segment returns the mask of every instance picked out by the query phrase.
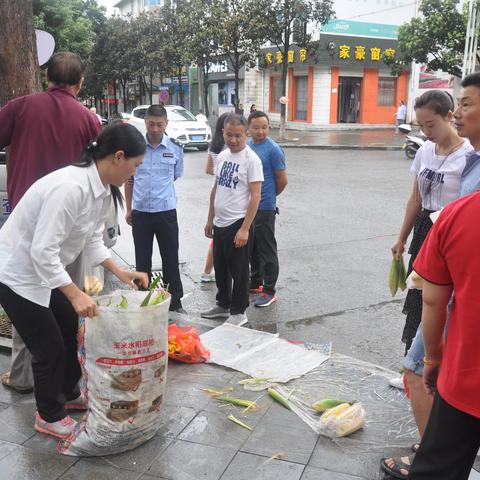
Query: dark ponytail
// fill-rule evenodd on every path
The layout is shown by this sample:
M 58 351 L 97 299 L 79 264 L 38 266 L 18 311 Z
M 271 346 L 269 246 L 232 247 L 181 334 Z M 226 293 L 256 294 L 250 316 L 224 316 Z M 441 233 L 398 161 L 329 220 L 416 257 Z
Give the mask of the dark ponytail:
M 454 110 L 454 106 L 453 97 L 448 93 L 444 91 L 440 90 L 431 90 L 424 93 L 419 97 L 415 100 L 414 109 L 427 108 L 431 110 L 436 114 L 442 116 L 443 118 L 447 117 L 448 113 Z
M 96 140 L 90 142 L 84 150 L 77 161 L 73 166 L 82 167 L 87 167 L 97 161 L 115 153 L 120 150 L 124 151 L 125 157 L 130 158 L 145 154 L 146 148 L 146 143 L 142 134 L 132 125 L 121 123 L 106 127 Z M 115 208 L 117 211 L 118 205 L 123 206 L 123 198 L 119 188 L 114 185 L 110 185 L 112 197 L 114 202 Z
M 209 148 L 212 153 L 219 154 L 223 150 L 225 143 L 223 133 L 224 123 L 229 114 L 230 113 L 225 113 L 218 117 L 215 128 Z

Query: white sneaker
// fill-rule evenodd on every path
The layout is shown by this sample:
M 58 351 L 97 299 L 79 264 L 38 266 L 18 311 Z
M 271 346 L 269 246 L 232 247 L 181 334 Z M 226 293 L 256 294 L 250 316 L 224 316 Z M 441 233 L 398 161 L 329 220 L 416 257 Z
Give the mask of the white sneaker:
M 54 422 L 47 422 L 41 418 L 37 411 L 35 417 L 35 421 L 34 428 L 36 431 L 62 439 L 67 438 L 74 429 L 77 423 L 69 416 L 67 416 L 61 420 Z
M 200 281 L 203 283 L 208 283 L 215 282 L 215 276 L 214 272 L 210 273 L 204 273 L 206 272 L 202 273 L 200 277 Z
M 393 378 L 389 379 L 389 385 L 393 387 L 398 389 L 405 390 L 404 382 L 403 381 L 403 377 L 395 377 L 397 378 Z
M 248 321 L 246 314 L 236 314 L 234 315 L 230 315 L 226 321 L 223 323 L 239 326 L 241 326 L 247 323 Z

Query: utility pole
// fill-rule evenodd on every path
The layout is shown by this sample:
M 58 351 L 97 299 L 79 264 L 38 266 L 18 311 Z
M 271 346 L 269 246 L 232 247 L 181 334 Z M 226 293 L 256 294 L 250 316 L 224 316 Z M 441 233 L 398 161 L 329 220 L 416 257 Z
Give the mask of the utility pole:
M 479 15 L 477 1 L 475 0 L 469 0 L 468 21 L 467 25 L 465 46 L 462 70 L 462 78 L 475 71 L 477 48 L 478 35 L 477 33 L 478 29 Z

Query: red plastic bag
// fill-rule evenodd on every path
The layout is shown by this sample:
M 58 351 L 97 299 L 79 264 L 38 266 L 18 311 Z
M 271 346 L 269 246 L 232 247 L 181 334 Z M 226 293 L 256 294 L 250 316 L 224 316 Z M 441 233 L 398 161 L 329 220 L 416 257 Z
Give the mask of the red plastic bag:
M 186 327 L 180 327 L 172 323 L 168 328 L 168 344 L 169 358 L 186 363 L 199 363 L 206 362 L 210 357 L 210 353 L 202 344 L 196 329 L 190 326 Z

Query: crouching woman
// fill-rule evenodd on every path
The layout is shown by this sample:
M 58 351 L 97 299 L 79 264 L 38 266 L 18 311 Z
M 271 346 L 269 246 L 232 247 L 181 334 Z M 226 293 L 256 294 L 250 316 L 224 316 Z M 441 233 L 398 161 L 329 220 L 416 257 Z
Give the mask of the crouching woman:
M 116 206 L 123 201 L 118 187 L 135 174 L 135 170 L 142 161 L 146 146 L 143 136 L 131 125 L 119 124 L 106 128 L 95 141 L 90 143 L 80 157 L 78 163 L 53 172 L 34 183 L 22 198 L 0 232 L 0 302 L 31 353 L 37 409 L 34 427 L 37 431 L 61 438 L 68 436 L 75 426 L 75 422 L 67 415 L 67 408 L 84 403 L 77 386 L 81 373 L 77 353 L 78 316 L 95 316 L 97 312 L 96 302 L 74 284 L 65 269 L 83 252 L 93 265 L 101 265 L 119 278 L 122 282 L 133 285 L 135 280 L 144 287 L 148 286 L 147 274 L 123 270 L 113 261 L 102 239 L 104 222 L 112 196 Z

